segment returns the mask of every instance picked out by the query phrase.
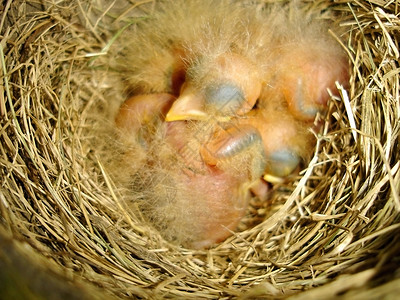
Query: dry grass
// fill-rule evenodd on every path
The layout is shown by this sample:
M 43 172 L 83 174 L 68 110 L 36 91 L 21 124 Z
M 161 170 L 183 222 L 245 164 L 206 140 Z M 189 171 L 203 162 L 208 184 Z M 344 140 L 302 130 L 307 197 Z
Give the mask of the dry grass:
M 395 1 L 317 1 L 317 5 L 342 14 L 340 21 L 345 33 L 341 38 L 352 64 L 350 90 L 342 92 L 342 97 L 331 101 L 330 116 L 318 138 L 315 154 L 308 167 L 291 185 L 278 186 L 270 216 L 255 227 L 239 233 L 217 247 L 207 251 L 194 251 L 169 244 L 135 214 L 127 213 L 119 192 L 103 167 L 95 145 L 94 117 L 98 114 L 105 116 L 124 100 L 117 70 L 109 68 L 116 52 L 114 42 L 126 27 L 132 28 L 151 12 L 152 1 L 109 1 L 105 0 L 35 1 L 9 0 L 0 5 L 0 135 L 0 278 L 10 278 L 0 288 L 1 294 L 29 299 L 66 297 L 70 299 L 118 297 L 204 299 L 253 298 L 332 299 L 340 295 L 344 299 L 374 299 L 385 296 L 395 298 L 400 291 L 399 278 L 400 242 L 399 238 L 400 184 L 399 136 L 400 126 L 399 71 L 399 48 L 400 30 L 399 3 Z

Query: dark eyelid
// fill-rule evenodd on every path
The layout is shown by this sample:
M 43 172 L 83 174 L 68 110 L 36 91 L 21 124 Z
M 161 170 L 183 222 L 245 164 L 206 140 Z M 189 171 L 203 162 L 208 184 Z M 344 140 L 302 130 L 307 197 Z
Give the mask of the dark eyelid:
M 234 115 L 239 108 L 243 106 L 245 99 L 243 91 L 235 85 L 230 83 L 215 85 L 208 86 L 205 91 L 205 101 L 207 106 L 216 111 L 220 114 L 225 115 Z

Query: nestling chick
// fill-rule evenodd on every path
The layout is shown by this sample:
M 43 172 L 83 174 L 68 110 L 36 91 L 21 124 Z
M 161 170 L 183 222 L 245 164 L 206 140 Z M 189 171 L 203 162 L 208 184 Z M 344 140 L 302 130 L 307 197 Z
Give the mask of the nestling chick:
M 254 196 L 266 199 L 268 192 L 267 178 L 286 177 L 295 172 L 311 153 L 314 141 L 311 131 L 317 114 L 325 109 L 329 97 L 327 89 L 334 91 L 335 80 L 346 84 L 348 74 L 346 58 L 337 44 L 328 34 L 326 24 L 311 19 L 294 7 L 266 7 L 262 2 L 245 4 L 238 1 L 184 0 L 159 3 L 152 18 L 137 27 L 137 32 L 132 34 L 124 62 L 128 90 L 133 96 L 122 105 L 116 117 L 121 140 L 129 146 L 120 158 L 126 167 L 125 184 L 131 188 L 132 197 L 142 209 L 144 214 L 167 239 L 192 248 L 205 248 L 222 241 L 232 234 L 246 211 L 250 198 Z

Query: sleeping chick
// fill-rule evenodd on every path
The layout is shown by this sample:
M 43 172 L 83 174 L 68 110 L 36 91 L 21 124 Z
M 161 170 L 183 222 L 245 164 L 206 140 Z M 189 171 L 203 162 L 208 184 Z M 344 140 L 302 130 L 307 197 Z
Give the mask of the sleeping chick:
M 251 196 L 250 190 L 263 182 L 261 178 L 265 167 L 265 161 L 262 142 L 257 131 L 253 128 L 253 133 L 259 141 L 248 144 L 239 133 L 219 128 L 221 124 L 209 120 L 205 122 L 190 122 L 185 121 L 165 122 L 165 113 L 176 98 L 172 94 L 158 94 L 138 95 L 129 99 L 122 105 L 116 118 L 116 125 L 118 126 L 121 139 L 128 145 L 133 142 L 125 153 L 119 166 L 120 180 L 128 179 L 125 184 L 132 187 L 132 195 L 137 195 L 137 202 L 148 219 L 170 240 L 194 248 L 203 248 L 222 241 L 232 234 L 245 212 Z M 205 162 L 201 155 L 201 150 L 207 143 L 216 139 L 211 137 L 218 129 L 222 133 L 232 134 L 234 141 L 222 139 L 229 149 L 233 143 L 244 143 L 247 149 L 238 149 L 240 155 L 222 153 L 222 158 L 214 162 Z M 138 163 L 139 158 L 144 156 L 144 160 Z M 248 130 L 242 132 L 249 136 Z M 223 145 L 218 149 L 223 152 Z
M 244 215 L 251 197 L 268 198 L 270 178 L 286 178 L 296 171 L 312 152 L 314 120 L 318 112 L 323 112 L 329 98 L 328 89 L 334 91 L 335 80 L 346 84 L 348 74 L 346 58 L 337 44 L 328 34 L 326 24 L 311 19 L 293 6 L 269 7 L 262 3 L 206 0 L 159 2 L 152 17 L 138 26 L 132 35 L 121 67 L 125 69 L 127 90 L 132 96 L 121 106 L 116 118 L 120 140 L 128 146 L 120 158 L 124 166 L 124 184 L 130 189 L 131 199 L 137 203 L 146 217 L 169 240 L 191 248 L 206 248 L 224 240 L 231 235 Z

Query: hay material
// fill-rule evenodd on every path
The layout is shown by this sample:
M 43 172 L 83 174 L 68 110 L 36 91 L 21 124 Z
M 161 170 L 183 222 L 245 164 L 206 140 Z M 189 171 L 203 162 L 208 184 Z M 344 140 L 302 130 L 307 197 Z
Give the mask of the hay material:
M 244 299 L 264 298 L 329 299 L 341 295 L 343 299 L 386 297 L 396 297 L 400 290 L 398 283 L 400 186 L 399 138 L 400 122 L 399 79 L 399 19 L 397 2 L 369 1 L 346 2 L 312 1 L 305 3 L 324 10 L 323 18 L 338 14 L 344 33 L 341 39 L 352 64 L 350 88 L 330 102 L 330 117 L 318 138 L 315 154 L 306 170 L 290 185 L 275 185 L 276 192 L 267 218 L 254 228 L 238 233 L 220 245 L 207 251 L 195 251 L 174 246 L 163 240 L 157 232 L 142 222 L 140 215 L 127 212 L 120 193 L 104 168 L 96 148 L 93 117 L 100 113 L 104 116 L 124 100 L 123 87 L 118 79 L 118 71 L 109 67 L 118 50 L 113 47 L 125 28 L 132 28 L 143 18 L 151 15 L 152 1 L 46 1 L 28 2 L 16 0 L 0 3 L 0 71 L 0 220 L 2 236 L 0 257 L 2 278 L 23 272 L 16 264 L 14 253 L 21 255 L 25 251 L 39 253 L 41 269 L 32 260 L 32 267 L 45 281 L 48 275 L 56 273 L 83 295 L 90 295 L 92 289 L 100 292 L 107 291 L 119 297 L 207 299 L 240 297 Z M 33 279 L 17 275 L 17 280 L 32 297 L 55 299 Z M 14 290 L 8 286 L 8 292 L 17 294 L 25 290 L 16 286 Z M 58 283 L 48 282 L 56 292 L 60 288 Z M 37 288 L 24 282 L 31 280 Z M 22 261 L 31 261 L 21 256 Z

